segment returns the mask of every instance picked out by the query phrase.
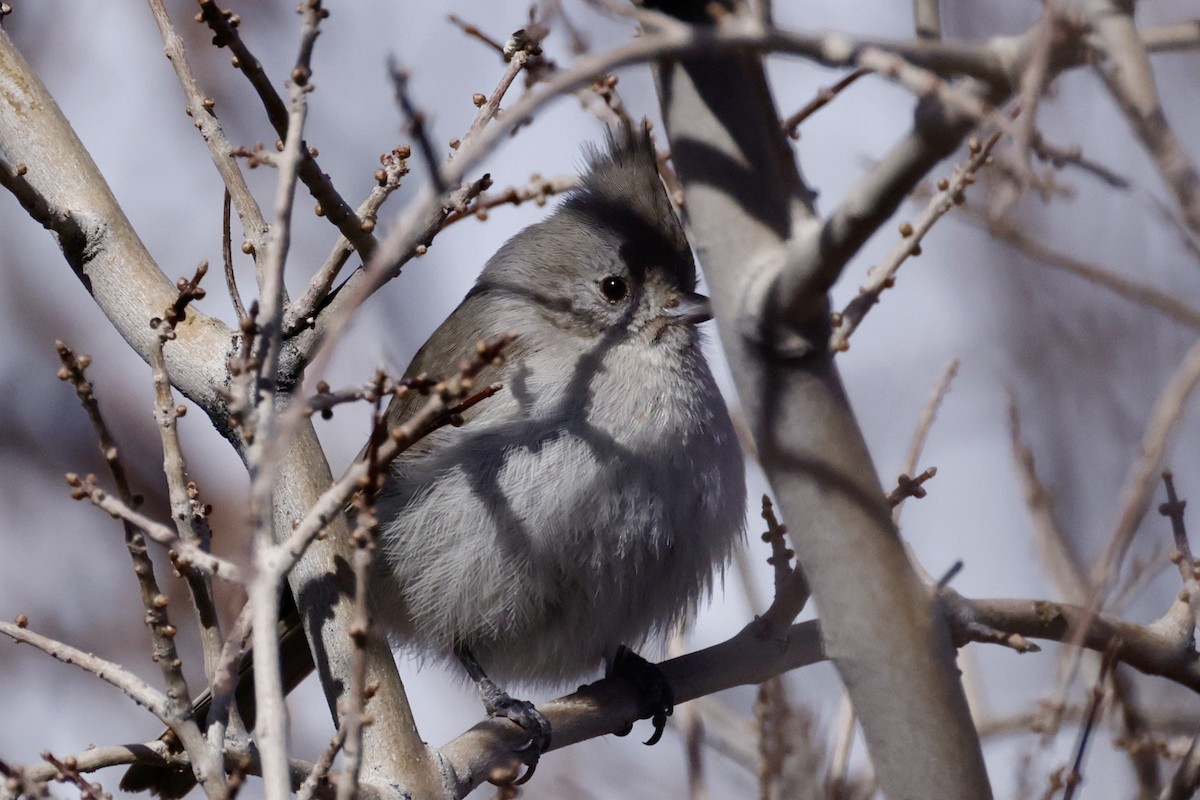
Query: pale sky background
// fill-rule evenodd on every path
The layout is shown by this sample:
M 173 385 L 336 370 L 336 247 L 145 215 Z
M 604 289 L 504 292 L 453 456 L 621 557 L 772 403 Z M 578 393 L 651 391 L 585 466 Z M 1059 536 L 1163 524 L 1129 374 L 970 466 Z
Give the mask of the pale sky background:
M 952 357 L 963 362 L 920 464 L 939 469 L 927 499 L 907 504 L 902 531 L 929 572 L 940 575 L 958 558 L 966 563 L 953 585 L 966 596 L 1054 598 L 1054 590 L 1036 560 L 1032 528 L 1013 470 L 1006 424 L 1010 391 L 1075 551 L 1090 565 L 1113 529 L 1119 491 L 1153 403 L 1196 333 L 1077 279 L 1048 271 L 990 239 L 961 214 L 941 221 L 838 361 L 884 484 L 891 486 L 932 385 Z M 0 199 L 0 425 L 0 618 L 26 613 L 35 629 L 124 664 L 159 684 L 118 523 L 68 497 L 63 472 L 103 471 L 88 424 L 70 387 L 57 381 L 56 337 L 95 357 L 90 376 L 142 489 L 152 496 L 164 492 L 148 369 L 110 327 L 67 267 L 51 238 L 5 193 Z M 57 99 L 153 255 L 172 279 L 191 272 L 200 259 L 220 264 L 221 185 L 190 119 L 149 12 L 143 3 L 10 0 L 17 11 L 4 24 Z M 352 206 L 369 191 L 378 155 L 406 141 L 384 66 L 391 55 L 411 71 L 413 97 L 428 111 L 436 144 L 462 135 L 474 115 L 471 94 L 491 91 L 502 69 L 498 57 L 445 21 L 452 11 L 500 40 L 525 23 L 528 1 L 360 2 L 334 5 L 317 43 L 307 138 Z M 1115 192 L 1077 170 L 1059 174 L 1072 199 L 1021 198 L 1007 218 L 1041 241 L 1200 304 L 1200 274 L 1150 200 L 1167 197 L 1155 172 L 1095 76 L 1081 69 L 1059 79 L 1038 120 L 1050 141 L 1075 146 L 1134 182 L 1130 192 Z M 463 295 L 487 257 L 509 236 L 547 212 L 531 204 L 456 224 L 371 301 L 339 350 L 326 379 L 336 387 L 361 382 L 381 363 L 396 373 Z M 62 756 L 95 744 L 144 741 L 158 734 L 159 722 L 100 681 L 27 648 L 0 641 L 0 759 L 28 764 L 46 749 Z M 806 123 L 795 151 L 825 213 L 909 126 L 913 99 L 905 90 L 868 77 Z M 625 739 L 608 737 L 546 756 L 526 797 L 677 797 L 686 790 L 683 743 L 678 722 L 657 747 L 645 748 L 646 722 Z M 603 137 L 597 120 L 567 97 L 548 109 L 486 163 L 498 187 L 578 171 L 582 145 Z M 229 447 L 196 412 L 181 421 L 190 474 L 216 509 L 213 525 L 222 553 L 245 559 L 244 471 Z M 249 88 L 192 18 L 195 4 L 174 0 L 167 3 L 230 140 L 247 146 L 276 139 Z M 1054 687 L 1057 647 L 1031 657 L 976 645 L 960 661 L 992 714 L 1026 713 Z M 451 739 L 480 717 L 474 692 L 454 674 L 401 659 L 422 732 L 434 744 Z M 908 2 L 775 3 L 783 27 L 899 37 L 912 33 Z M 299 21 L 292 2 L 239 3 L 243 35 L 280 87 L 293 61 Z M 988 742 L 986 754 L 998 797 L 1016 797 L 1023 756 L 1030 755 L 1034 793 L 1072 749 L 1075 731 L 1068 726 L 1046 752 L 1025 736 Z M 1200 105 L 1195 102 L 1200 57 L 1193 53 L 1153 59 L 1169 118 L 1194 159 L 1200 157 Z M 946 36 L 966 39 L 1020 32 L 1038 17 L 1040 3 L 943 2 Z M 302 193 L 288 269 L 291 293 L 298 294 L 335 239 L 332 226 L 311 216 L 312 200 Z M 727 638 L 752 618 L 746 591 L 732 569 L 690 637 L 695 648 Z M 295 756 L 313 758 L 333 732 L 318 686 L 310 681 L 290 699 Z M 780 115 L 789 115 L 840 74 L 775 56 L 769 65 Z M 831 729 L 840 690 L 831 666 L 819 665 L 787 676 L 793 699 L 809 704 L 822 732 Z M 1133 786 L 1127 759 L 1099 735 L 1089 761 L 1084 797 L 1122 797 Z M 1194 400 L 1169 459 L 1184 498 L 1200 498 L 1200 417 Z M 351 408 L 318 425 L 336 475 L 358 450 L 368 428 L 365 410 Z M 851 264 L 834 293 L 840 308 L 896 239 L 896 225 L 919 210 L 908 204 Z M 566 11 L 594 48 L 613 46 L 630 36 L 630 25 L 569 1 Z M 740 796 L 755 791 L 755 775 L 710 749 L 705 753 L 712 797 Z M 647 67 L 621 70 L 619 90 L 634 116 L 659 117 Z M 1125 607 L 1124 614 L 1143 623 L 1159 616 L 1179 587 L 1168 571 Z M 771 585 L 756 507 L 766 483 L 751 467 L 748 547 L 765 597 Z M 1170 539 L 1165 520 L 1152 513 L 1134 543 L 1133 555 L 1163 569 Z M 1146 709 L 1200 709 L 1195 696 L 1148 678 L 1139 684 Z M 1195 18 L 1195 2 L 1159 0 L 1138 5 L 1143 25 Z M 427 177 L 415 156 L 413 171 L 380 216 L 382 230 Z M 234 316 L 215 268 L 201 309 L 229 321 Z M 749 721 L 755 690 L 743 687 L 717 698 Z M 265 209 L 272 204 L 274 173 L 262 168 L 249 174 Z M 559 27 L 544 44 L 549 56 L 569 64 L 569 41 Z M 238 255 L 243 295 L 252 294 L 251 262 Z M 715 368 L 733 405 L 734 390 L 716 353 Z M 178 597 L 185 591 L 162 570 L 159 579 Z M 194 630 L 184 622 L 182 641 L 196 653 Z M 115 793 L 120 770 L 97 775 Z M 946 175 L 961 153 L 930 176 Z

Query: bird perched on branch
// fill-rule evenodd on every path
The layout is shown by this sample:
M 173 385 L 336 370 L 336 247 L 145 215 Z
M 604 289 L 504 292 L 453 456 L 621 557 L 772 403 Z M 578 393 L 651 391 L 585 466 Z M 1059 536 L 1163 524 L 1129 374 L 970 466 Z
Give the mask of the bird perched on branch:
M 745 507 L 743 460 L 727 411 L 701 350 L 698 324 L 710 318 L 707 299 L 696 293 L 696 268 L 685 235 L 659 178 L 655 151 L 647 131 L 627 128 L 610 133 L 606 151 L 593 151 L 581 183 L 547 219 L 516 234 L 492 257 L 463 301 L 417 354 L 406 374 L 447 375 L 475 343 L 515 334 L 502 363 L 490 365 L 476 378 L 479 386 L 502 383 L 502 391 L 465 411 L 465 426 L 438 428 L 398 458 L 377 500 L 378 548 L 371 581 L 374 617 L 400 644 L 438 656 L 457 657 L 477 683 L 489 713 L 510 717 L 529 732 L 530 763 L 549 742 L 550 728 L 531 704 L 513 700 L 493 683 L 548 687 L 594 677 L 606 664 L 655 695 L 656 741 L 671 705 L 669 688 L 656 685 L 647 664 L 626 650 L 675 627 L 705 595 L 742 530 Z M 423 400 L 413 393 L 393 399 L 386 416 L 389 427 L 401 425 Z M 132 769 L 124 784 L 145 788 Z

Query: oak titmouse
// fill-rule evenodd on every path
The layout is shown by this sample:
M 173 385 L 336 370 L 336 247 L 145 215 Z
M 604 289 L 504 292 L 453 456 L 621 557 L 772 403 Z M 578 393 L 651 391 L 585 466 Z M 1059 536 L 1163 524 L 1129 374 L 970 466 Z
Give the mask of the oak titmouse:
M 375 617 L 402 644 L 436 656 L 458 655 L 478 682 L 490 712 L 510 716 L 534 733 L 532 760 L 550 733 L 532 705 L 511 700 L 483 675 L 528 686 L 560 686 L 592 676 L 623 649 L 670 630 L 705 594 L 742 530 L 745 506 L 743 458 L 724 404 L 701 351 L 697 324 L 709 318 L 707 299 L 695 293 L 697 268 L 658 174 L 654 148 L 646 131 L 622 130 L 609 135 L 608 150 L 592 152 L 581 185 L 544 221 L 519 232 L 493 256 L 464 300 L 415 356 L 406 376 L 448 374 L 477 341 L 515 334 L 502 363 L 488 366 L 476 379 L 479 386 L 502 383 L 502 391 L 464 412 L 465 426 L 440 428 L 401 455 L 377 500 L 379 547 L 371 582 Z M 171 782 L 147 764 L 130 769 L 122 786 L 177 796 L 191 786 L 191 776 L 176 769 Z M 399 426 L 424 402 L 417 392 L 392 399 L 387 424 Z M 308 658 L 302 638 L 294 638 L 290 661 Z M 284 674 L 301 675 L 288 663 Z
M 445 374 L 475 342 L 516 333 L 503 362 L 478 378 L 479 386 L 498 381 L 504 390 L 468 411 L 467 425 L 439 429 L 402 457 L 378 500 L 380 555 L 373 593 L 381 620 L 402 640 L 439 655 L 466 647 L 493 678 L 529 685 L 561 685 L 590 675 L 622 645 L 636 646 L 650 634 L 667 632 L 704 594 L 743 527 L 745 496 L 742 455 L 721 396 L 703 356 L 696 324 L 709 318 L 707 299 L 695 293 L 696 268 L 686 239 L 660 180 L 649 135 L 627 129 L 610 135 L 607 152 L 593 152 L 583 181 L 549 218 L 518 233 L 491 258 L 465 299 L 417 354 L 407 374 Z M 412 395 L 392 400 L 388 423 L 400 424 L 423 399 Z

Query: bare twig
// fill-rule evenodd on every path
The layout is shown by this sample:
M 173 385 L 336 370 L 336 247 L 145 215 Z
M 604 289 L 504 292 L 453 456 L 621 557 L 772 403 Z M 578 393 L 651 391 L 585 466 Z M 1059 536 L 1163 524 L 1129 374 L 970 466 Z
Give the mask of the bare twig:
M 479 108 L 476 115 L 469 128 L 462 138 L 462 142 L 468 142 L 478 137 L 483 129 L 495 118 L 500 109 L 500 104 L 515 79 L 524 68 L 530 56 L 529 45 L 525 44 L 511 54 L 505 70 L 492 93 Z
M 442 176 L 440 167 L 441 161 L 425 127 L 426 116 L 424 112 L 419 110 L 409 94 L 408 86 L 409 74 L 401 68 L 395 60 L 391 58 L 388 65 L 395 101 L 407 121 L 408 132 L 416 142 L 418 150 L 430 173 L 430 177 L 436 192 L 440 195 L 446 192 L 447 186 Z
M 346 736 L 346 724 L 338 725 L 338 729 L 317 761 L 313 764 L 311 769 L 298 789 L 295 800 L 312 800 L 320 786 L 326 782 L 336 756 L 340 752 Z
M 265 257 L 261 261 L 258 330 L 254 348 L 257 369 L 254 403 L 254 436 L 247 451 L 246 463 L 250 474 L 250 514 L 255 533 L 255 560 L 258 571 L 248 589 L 252 615 L 257 739 L 262 760 L 265 789 L 267 800 L 283 800 L 290 792 L 286 744 L 287 718 L 279 659 L 279 644 L 275 629 L 279 614 L 280 585 L 287 572 L 273 572 L 275 483 L 291 430 L 277 426 L 278 373 L 285 295 L 283 272 L 290 243 L 292 215 L 298 171 L 307 154 L 302 137 L 307 113 L 307 95 L 311 88 L 311 53 L 325 12 L 319 0 L 307 0 L 297 8 L 303 19 L 298 56 L 291 73 L 286 134 L 279 161 L 273 219 Z
M 1121 505 L 1115 529 L 1104 552 L 1091 571 L 1088 602 L 1082 616 L 1075 621 L 1071 643 L 1078 646 L 1092 628 L 1092 623 L 1100 614 L 1137 527 L 1149 507 L 1158 467 L 1162 460 L 1172 433 L 1182 415 L 1187 400 L 1200 380 L 1200 342 L 1185 355 L 1181 365 L 1158 398 L 1144 434 L 1139 454 L 1131 466 L 1121 493 Z M 1056 696 L 1064 697 L 1078 670 L 1082 652 L 1077 647 L 1069 655 L 1063 669 Z M 1052 708 L 1045 727 L 1051 731 L 1060 721 L 1056 708 Z
M 111 796 L 104 792 L 101 784 L 88 782 L 78 770 L 78 763 L 72 755 L 60 760 L 48 751 L 43 751 L 42 759 L 55 768 L 57 772 L 55 780 L 72 784 L 78 789 L 81 800 L 109 800 Z
M 278 93 L 273 83 L 241 38 L 236 27 L 241 20 L 235 15 L 218 7 L 214 0 L 199 0 L 199 16 L 214 33 L 214 44 L 219 47 L 228 47 L 233 55 L 233 63 L 247 78 L 259 96 L 269 121 L 282 141 L 287 139 L 290 110 Z M 354 212 L 334 187 L 328 175 L 323 172 L 316 160 L 315 151 L 303 145 L 298 170 L 299 177 L 321 209 L 321 215 L 335 225 L 344 237 L 353 243 L 364 259 L 369 258 L 376 245 L 374 237 L 364 228 Z
M 1184 512 L 1187 502 L 1182 500 L 1177 495 L 1172 472 L 1168 470 L 1163 472 L 1162 477 L 1168 497 L 1168 501 L 1159 505 L 1158 512 L 1170 520 L 1175 548 L 1172 559 L 1178 566 L 1182 577 L 1185 583 L 1196 578 L 1193 572 L 1195 565 L 1184 522 Z
M 977 640 L 984 630 L 1003 631 L 1012 636 L 1078 644 L 1087 650 L 1103 653 L 1115 637 L 1124 643 L 1119 655 L 1120 661 L 1147 675 L 1159 675 L 1191 689 L 1200 689 L 1200 665 L 1195 658 L 1193 649 L 1170 631 L 1163 631 L 1153 626 L 1132 624 L 1106 615 L 1090 616 L 1086 607 L 1042 600 L 992 599 L 966 599 L 949 588 L 940 592 L 944 610 L 954 632 L 956 644 Z M 990 636 L 982 641 L 992 643 Z
M 169 727 L 178 726 L 178 719 L 173 715 L 168 697 L 119 665 L 29 630 L 22 619 L 15 623 L 0 620 L 0 632 L 17 642 L 28 644 L 58 660 L 81 668 L 122 691 L 139 705 L 147 709 Z
M 987 220 L 988 229 L 994 237 L 1009 244 L 1027 254 L 1038 263 L 1076 275 L 1113 292 L 1135 303 L 1151 308 L 1189 327 L 1200 330 L 1200 310 L 1175 296 L 1159 290 L 1149 285 L 1120 275 L 1114 272 L 1054 250 L 1032 239 L 1007 222 L 998 220 Z M 984 219 L 980 213 L 967 206 L 970 216 L 979 219 Z
M 239 613 L 222 648 L 210 685 L 212 699 L 207 718 L 207 736 L 211 747 L 219 753 L 226 749 L 225 741 L 227 732 L 231 730 L 241 735 L 245 735 L 244 725 L 233 702 L 239 678 L 239 669 L 250 632 L 252 608 L 246 603 Z
M 144 538 L 152 528 L 160 528 L 170 541 L 178 543 L 188 554 L 179 565 L 181 570 L 195 561 L 215 565 L 196 539 L 185 540 L 165 526 L 160 526 L 134 511 L 132 507 L 138 500 L 130 488 L 117 446 L 100 411 L 93 389 L 83 372 L 91 359 L 85 356 L 79 359 L 63 342 L 57 342 L 58 353 L 63 365 L 58 377 L 72 383 L 90 418 L 120 495 L 118 499 L 98 489 L 91 474 L 84 481 L 73 475 L 67 475 L 74 499 L 88 499 L 122 519 L 126 548 L 130 556 L 154 646 L 154 660 L 158 663 L 168 690 L 163 701 L 163 720 L 174 732 L 189 754 L 200 778 L 216 798 L 224 797 L 226 790 L 224 774 L 214 769 L 214 756 L 208 750 L 198 726 L 191 716 L 190 694 L 175 643 L 177 629 L 170 621 L 167 609 L 169 599 L 160 591 Z M 165 313 L 175 321 L 182 314 L 188 298 L 195 296 L 198 276 L 191 281 L 183 280 L 179 298 Z M 213 609 L 209 593 L 198 600 L 198 610 Z M 207 624 L 216 624 L 214 612 Z
M 924 406 L 907 453 L 900 470 L 900 475 L 911 475 L 916 470 L 920 456 L 924 448 L 939 410 L 959 369 L 959 360 L 955 357 L 947 365 Z M 898 519 L 904 503 L 900 503 L 893 509 L 893 518 Z
M 937 475 L 937 467 L 930 467 L 914 477 L 910 477 L 906 472 L 899 475 L 897 481 L 897 488 L 892 490 L 885 495 L 885 499 L 891 508 L 898 509 L 905 499 L 910 497 L 920 499 L 926 496 L 927 492 L 924 487 L 925 483 Z
M 243 582 L 240 569 L 232 562 L 204 551 L 194 543 L 181 540 L 177 533 L 169 527 L 153 520 L 130 507 L 127 502 L 103 490 L 96 485 L 94 475 L 87 475 L 82 478 L 73 473 L 68 473 L 67 479 L 75 499 L 87 499 L 99 508 L 126 522 L 155 541 L 171 549 L 169 553 L 173 563 L 180 568 L 193 567 L 232 583 L 239 584 Z
M 172 518 L 180 541 L 192 546 L 188 550 L 208 553 L 211 547 L 211 536 L 206 518 L 208 511 L 197 499 L 198 493 L 195 484 L 186 481 L 185 462 L 177 430 L 177 420 L 186 413 L 187 406 L 175 403 L 163 349 L 167 342 L 176 339 L 175 326 L 181 320 L 189 303 L 203 298 L 205 293 L 199 285 L 207 270 L 207 262 L 201 262 L 191 279 L 181 278 L 177 283 L 180 297 L 165 312 L 162 319 L 151 319 L 151 326 L 158 330 L 157 343 L 151 347 L 149 358 L 156 399 L 155 410 L 163 451 L 163 470 L 166 477 Z M 196 609 L 207 680 L 212 681 L 221 650 L 221 632 L 212 591 L 211 573 L 196 569 L 191 562 L 176 560 L 176 566 L 187 582 Z
M 807 104 L 784 120 L 781 124 L 783 131 L 793 139 L 799 139 L 799 126 L 817 111 L 830 103 L 839 94 L 859 79 L 872 73 L 869 69 L 857 68 L 831 86 L 827 87 L 821 87 L 814 98 Z
M 265 219 L 235 159 L 231 157 L 232 148 L 214 114 L 214 100 L 203 93 L 187 60 L 183 42 L 173 25 L 162 0 L 149 0 L 149 5 L 164 43 L 164 52 L 174 69 L 187 101 L 187 113 L 195 120 L 195 124 L 208 146 L 213 163 L 236 207 L 249 248 L 254 253 L 260 252 L 265 244 L 268 231 Z
M 1087 583 L 1078 563 L 1067 546 L 1067 540 L 1054 515 L 1053 497 L 1038 475 L 1032 450 L 1022 441 L 1019 411 L 1014 398 L 1010 398 L 1009 411 L 1010 433 L 1013 456 L 1024 492 L 1026 504 L 1033 518 L 1037 532 L 1036 542 L 1040 556 L 1039 562 L 1047 571 L 1060 595 L 1070 603 L 1081 604 L 1087 599 Z
M 1014 141 L 1016 173 L 1019 184 L 1029 184 L 1032 173 L 1030 155 L 1035 141 L 1040 139 L 1036 127 L 1038 106 L 1051 74 L 1052 50 L 1060 43 L 1058 34 L 1061 23 L 1058 10 L 1053 2 L 1048 2 L 1043 9 L 1042 16 L 1033 29 L 1033 41 L 1029 60 L 1021 75 L 1017 106 L 1022 111 L 1016 121 L 1016 134 Z
M 767 529 L 760 538 L 771 546 L 771 554 L 767 561 L 774 569 L 774 596 L 771 606 L 761 615 L 757 617 L 754 624 L 759 636 L 763 638 L 776 638 L 783 634 L 807 604 L 810 595 L 808 583 L 799 564 L 793 562 L 796 552 L 787 546 L 787 527 L 778 521 L 769 497 L 764 495 L 762 501 L 762 516 L 767 524 Z
M 1072 800 L 1082 780 L 1082 764 L 1092 732 L 1098 720 L 1102 703 L 1106 694 L 1104 684 L 1116 661 L 1117 655 L 1121 647 L 1121 639 L 1114 639 L 1105 652 L 1099 675 L 1091 691 L 1087 709 L 1079 735 L 1071 768 L 1065 779 L 1066 785 L 1063 800 Z
M 459 372 L 438 382 L 439 390 L 430 394 L 429 400 L 402 425 L 389 431 L 388 438 L 378 444 L 377 457 L 382 468 L 410 446 L 433 430 L 453 421 L 456 413 L 461 413 L 467 403 L 474 403 L 493 392 L 490 387 L 477 395 L 468 397 L 474 378 L 483 367 L 498 358 L 514 337 L 506 336 L 491 343 L 479 342 L 474 355 L 465 361 Z M 281 543 L 270 569 L 285 575 L 311 541 L 322 532 L 331 517 L 341 513 L 370 471 L 370 466 L 357 460 L 312 506 L 306 516 L 295 525 L 289 537 Z
M 900 227 L 901 240 L 884 261 L 870 271 L 867 284 L 860 288 L 859 292 L 834 319 L 835 329 L 830 339 L 830 350 L 843 352 L 849 348 L 849 339 L 870 309 L 878 300 L 884 290 L 894 285 L 896 273 L 906 259 L 921 252 L 920 242 L 935 223 L 955 206 L 962 203 L 966 187 L 975 182 L 977 171 L 989 162 L 991 152 L 1001 135 L 997 131 L 984 144 L 973 138 L 968 144 L 970 155 L 966 162 L 956 167 L 950 179 L 943 179 L 938 182 L 938 189 L 914 224 L 902 223 Z
M 356 792 L 362 760 L 362 731 L 367 722 L 365 708 L 371 692 L 366 685 L 366 658 L 364 648 L 369 635 L 368 588 L 369 572 L 375 549 L 375 541 L 379 520 L 375 512 L 376 492 L 383 487 L 388 471 L 379 458 L 380 446 L 387 436 L 385 412 L 382 403 L 386 376 L 377 372 L 374 391 L 373 424 L 364 459 L 367 471 L 353 500 L 355 525 L 351 538 L 355 548 L 352 565 L 355 583 L 354 614 L 349 632 L 357 650 L 340 727 L 346 729 L 342 739 L 343 773 L 338 785 L 337 800 L 352 800 Z
M 489 210 L 504 205 L 519 205 L 525 202 L 532 201 L 539 206 L 545 205 L 550 197 L 576 188 L 580 182 L 579 176 L 574 175 L 545 178 L 534 174 L 525 186 L 512 186 L 497 192 L 487 191 L 481 193 L 469 203 L 463 211 L 453 211 L 444 219 L 443 228 L 447 227 L 456 222 L 473 216 L 480 220 L 487 219 Z
M 1098 608 L 1113 580 L 1138 524 L 1148 509 L 1157 478 L 1157 469 L 1162 460 L 1171 436 L 1183 413 L 1187 402 L 1200 379 L 1200 342 L 1189 350 L 1176 372 L 1157 400 L 1146 429 L 1138 456 L 1132 465 L 1121 493 L 1121 506 L 1118 520 L 1106 551 L 1096 565 L 1091 578 L 1093 594 L 1090 607 Z
M 1087 16 L 1107 62 L 1097 70 L 1117 104 L 1126 115 L 1134 131 L 1157 166 L 1162 180 L 1175 197 L 1187 226 L 1200 233 L 1200 172 L 1168 122 L 1156 89 L 1147 51 L 1132 17 L 1132 8 L 1116 0 L 1089 0 L 1084 5 Z
M 331 253 L 311 281 L 305 293 L 286 310 L 284 322 L 285 336 L 289 337 L 305 327 L 312 327 L 315 323 L 315 315 L 327 298 L 335 280 L 354 250 L 354 246 L 345 236 L 339 236 Z M 375 171 L 376 184 L 356 212 L 363 228 L 370 231 L 374 230 L 379 210 L 390 195 L 400 187 L 401 180 L 409 171 L 407 160 L 412 152 L 406 144 L 380 156 L 381 168 Z

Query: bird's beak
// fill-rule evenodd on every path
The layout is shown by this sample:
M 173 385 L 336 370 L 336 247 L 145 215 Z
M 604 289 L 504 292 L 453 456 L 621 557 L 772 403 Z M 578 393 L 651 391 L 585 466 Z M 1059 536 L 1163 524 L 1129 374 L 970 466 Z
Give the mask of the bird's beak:
M 693 292 L 686 292 L 676 295 L 671 304 L 663 309 L 664 315 L 674 322 L 682 322 L 692 324 L 698 324 L 712 319 L 712 313 L 709 298 L 705 295 Z

